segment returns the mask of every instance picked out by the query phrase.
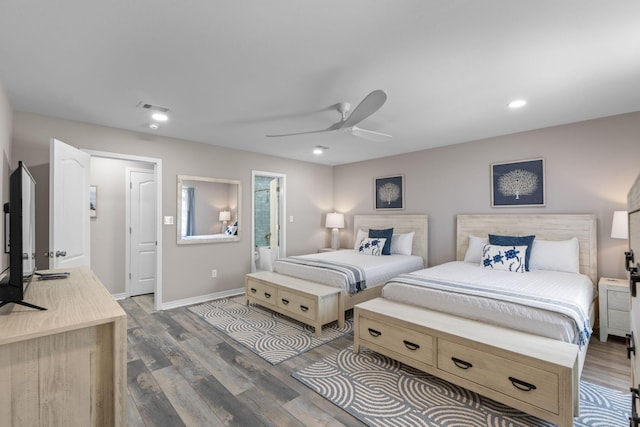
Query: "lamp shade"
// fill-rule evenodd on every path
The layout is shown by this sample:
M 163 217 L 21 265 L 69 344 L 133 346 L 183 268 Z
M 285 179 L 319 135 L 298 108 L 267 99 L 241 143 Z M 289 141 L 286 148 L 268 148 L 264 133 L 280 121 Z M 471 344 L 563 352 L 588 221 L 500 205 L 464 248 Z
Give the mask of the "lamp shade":
M 611 238 L 624 239 L 628 239 L 628 215 L 626 211 L 615 211 L 613 217 L 611 234 Z
M 344 214 L 338 213 L 328 213 L 326 216 L 326 227 L 329 228 L 344 228 Z
M 231 219 L 230 212 L 231 211 L 220 211 L 219 216 L 219 221 L 228 221 Z

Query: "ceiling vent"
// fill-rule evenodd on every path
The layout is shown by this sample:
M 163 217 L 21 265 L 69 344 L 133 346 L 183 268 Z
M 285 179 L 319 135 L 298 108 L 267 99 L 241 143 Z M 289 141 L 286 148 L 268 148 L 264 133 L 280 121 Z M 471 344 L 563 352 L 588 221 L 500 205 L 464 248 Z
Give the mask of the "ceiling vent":
M 160 112 L 167 113 L 169 110 L 169 108 L 156 105 L 153 105 L 148 103 L 138 102 L 138 107 L 143 109 Z

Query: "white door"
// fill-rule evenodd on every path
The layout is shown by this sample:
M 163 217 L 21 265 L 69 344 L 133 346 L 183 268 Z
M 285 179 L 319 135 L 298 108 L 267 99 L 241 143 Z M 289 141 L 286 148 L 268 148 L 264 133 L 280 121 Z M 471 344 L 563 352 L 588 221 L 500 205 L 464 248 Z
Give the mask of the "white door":
M 58 140 L 52 139 L 50 145 L 50 207 L 49 230 L 49 268 L 56 268 L 63 269 L 69 267 L 90 266 L 90 225 L 89 202 L 90 180 L 90 155 Z
M 157 249 L 156 226 L 156 190 L 155 175 L 153 170 L 128 169 L 129 179 L 129 243 L 130 247 L 129 272 L 129 286 L 128 295 L 133 296 L 155 292 L 156 282 L 156 259 Z

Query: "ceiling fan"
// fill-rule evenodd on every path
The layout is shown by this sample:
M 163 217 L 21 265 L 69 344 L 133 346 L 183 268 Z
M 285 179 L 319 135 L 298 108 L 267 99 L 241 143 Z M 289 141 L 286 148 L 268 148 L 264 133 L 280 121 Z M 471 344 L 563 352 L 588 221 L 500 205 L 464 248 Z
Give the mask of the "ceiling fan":
M 348 132 L 356 136 L 376 141 L 384 141 L 392 136 L 384 133 L 359 128 L 356 125 L 377 111 L 386 102 L 387 96 L 385 92 L 381 90 L 375 90 L 368 94 L 348 116 L 347 115 L 351 107 L 351 103 L 342 102 L 335 106 L 337 110 L 341 115 L 341 119 L 327 128 L 319 130 L 281 134 L 266 135 L 266 137 L 284 137 L 297 135 L 317 133 L 337 131 Z

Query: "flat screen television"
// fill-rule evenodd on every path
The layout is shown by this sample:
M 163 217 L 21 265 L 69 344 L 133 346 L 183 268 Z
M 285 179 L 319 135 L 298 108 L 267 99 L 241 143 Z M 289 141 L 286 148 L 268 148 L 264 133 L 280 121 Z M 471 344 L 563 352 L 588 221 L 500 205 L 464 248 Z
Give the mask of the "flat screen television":
M 36 183 L 28 169 L 23 163 L 19 162 L 18 166 L 11 174 L 9 180 L 9 202 L 4 205 L 5 217 L 5 252 L 9 252 L 9 265 L 7 274 L 0 281 L 0 307 L 10 303 L 18 304 L 41 310 L 45 309 L 24 301 L 25 292 L 36 271 L 35 258 L 36 253 L 35 238 L 35 197 Z

